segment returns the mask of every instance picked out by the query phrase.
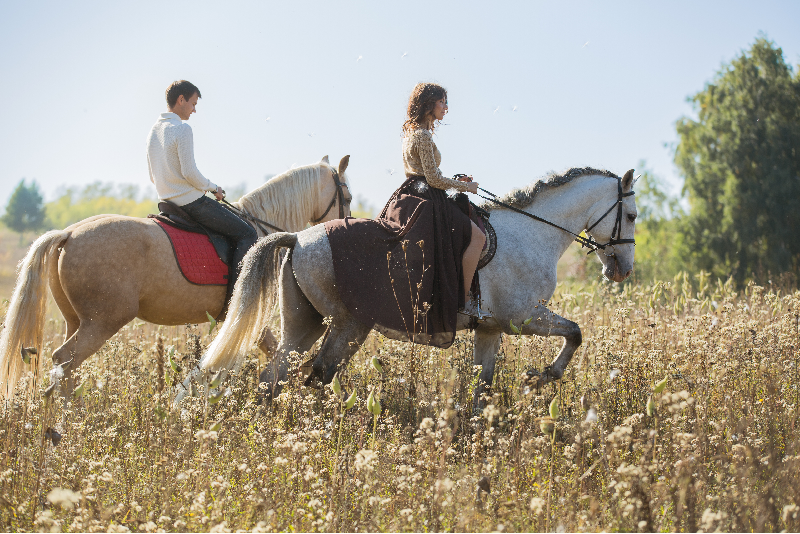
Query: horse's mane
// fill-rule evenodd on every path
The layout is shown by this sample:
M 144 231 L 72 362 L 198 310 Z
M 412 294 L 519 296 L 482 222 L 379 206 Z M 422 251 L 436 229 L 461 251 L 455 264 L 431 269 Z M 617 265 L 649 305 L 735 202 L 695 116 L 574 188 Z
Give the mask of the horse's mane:
M 531 204 L 539 192 L 546 188 L 553 188 L 561 186 L 570 182 L 580 177 L 590 175 L 598 175 L 616 178 L 619 177 L 610 171 L 588 167 L 583 167 L 579 168 L 571 168 L 562 173 L 551 172 L 544 178 L 522 188 L 515 189 L 500 198 L 500 201 L 519 209 L 523 209 Z M 481 207 L 489 211 L 494 208 L 503 209 L 502 207 L 487 201 Z
M 248 213 L 271 224 L 290 232 L 296 232 L 304 229 L 308 221 L 312 218 L 314 209 L 319 203 L 319 188 L 320 173 L 323 167 L 333 168 L 323 162 L 321 162 L 292 169 L 274 177 L 264 184 L 243 196 L 234 204 Z

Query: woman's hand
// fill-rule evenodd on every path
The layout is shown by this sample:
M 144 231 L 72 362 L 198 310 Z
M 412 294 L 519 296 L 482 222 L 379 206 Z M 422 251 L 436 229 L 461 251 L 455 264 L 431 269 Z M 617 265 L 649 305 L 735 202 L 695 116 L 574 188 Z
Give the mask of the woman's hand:
M 468 186 L 468 191 L 474 194 L 477 194 L 478 184 L 477 182 L 473 182 L 473 176 L 469 175 L 458 174 L 454 176 L 456 180 L 468 183 L 467 188 Z
M 217 200 L 220 201 L 224 199 L 225 197 L 225 192 L 219 185 L 214 193 L 214 194 Z

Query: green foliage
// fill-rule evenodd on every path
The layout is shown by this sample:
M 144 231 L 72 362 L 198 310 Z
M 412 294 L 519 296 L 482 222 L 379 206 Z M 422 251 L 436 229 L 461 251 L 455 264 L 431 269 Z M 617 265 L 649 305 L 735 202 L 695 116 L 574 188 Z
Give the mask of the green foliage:
M 691 271 L 704 269 L 724 278 L 731 274 L 740 286 L 749 276 L 797 270 L 800 265 L 800 235 L 795 231 L 800 225 L 800 211 L 796 205 L 800 197 L 800 104 L 800 79 L 785 62 L 781 50 L 765 38 L 759 37 L 751 48 L 725 66 L 705 88 L 691 98 L 699 119 L 682 118 L 676 125 L 680 139 L 674 159 L 685 178 L 684 192 L 688 197 L 690 212 L 680 225 L 684 239 L 676 245 Z
M 355 200 L 355 201 L 351 206 L 351 216 L 358 218 L 366 218 L 370 219 L 375 217 L 377 215 L 375 208 L 371 205 L 364 199 L 358 195 Z
M 45 225 L 45 212 L 43 208 L 43 198 L 35 181 L 32 181 L 29 186 L 25 186 L 25 181 L 23 178 L 14 190 L 7 206 L 5 214 L 0 219 L 10 229 L 21 234 L 26 231 L 32 231 L 42 229 Z
M 685 267 L 677 251 L 677 244 L 682 242 L 682 237 L 679 232 L 681 219 L 684 215 L 677 198 L 668 194 L 664 189 L 661 180 L 646 168 L 646 162 L 641 161 L 638 166 L 642 174 L 635 184 L 637 211 L 635 265 L 632 281 L 649 282 L 655 279 L 670 278 Z
M 116 214 L 137 217 L 145 217 L 150 213 L 158 213 L 156 200 L 144 199 L 140 198 L 138 187 L 131 185 L 116 186 L 112 184 L 97 182 L 83 188 L 73 187 L 69 188 L 55 201 L 47 203 L 45 207 L 48 220 L 54 228 L 64 228 L 76 222 L 95 215 L 104 214 Z

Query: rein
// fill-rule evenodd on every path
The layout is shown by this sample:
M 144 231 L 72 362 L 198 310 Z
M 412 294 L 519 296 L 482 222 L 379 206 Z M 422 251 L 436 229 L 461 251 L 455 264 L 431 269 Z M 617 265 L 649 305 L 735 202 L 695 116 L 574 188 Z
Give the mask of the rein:
M 271 233 L 263 226 L 265 226 L 275 231 L 282 232 L 286 231 L 267 222 L 255 217 L 243 210 L 237 208 L 223 198 L 221 202 L 223 202 L 225 207 L 240 217 L 248 220 L 258 227 L 265 234 Z
M 336 169 L 331 168 L 333 178 L 336 190 L 330 203 L 324 213 L 317 219 L 312 220 L 313 223 L 318 223 L 324 219 L 336 203 L 337 197 L 339 200 L 339 218 L 344 220 L 344 198 L 343 187 L 347 187 L 347 184 L 339 181 L 339 176 Z
M 603 250 L 607 247 L 619 244 L 635 244 L 635 239 L 621 239 L 622 207 L 623 198 L 634 195 L 634 190 L 623 194 L 621 183 L 621 177 L 616 177 L 618 184 L 618 197 L 617 202 L 610 207 L 598 220 L 587 229 L 587 234 L 598 224 L 616 207 L 617 211 L 615 224 L 611 234 L 611 238 L 607 243 L 603 244 L 594 241 L 591 235 L 587 238 L 573 232 L 554 223 L 533 214 L 529 213 L 498 200 L 498 196 L 480 187 L 478 189 L 490 196 L 485 196 L 478 194 L 478 196 L 495 204 L 556 228 L 572 235 L 581 246 L 589 248 L 589 254 L 595 252 L 599 249 Z

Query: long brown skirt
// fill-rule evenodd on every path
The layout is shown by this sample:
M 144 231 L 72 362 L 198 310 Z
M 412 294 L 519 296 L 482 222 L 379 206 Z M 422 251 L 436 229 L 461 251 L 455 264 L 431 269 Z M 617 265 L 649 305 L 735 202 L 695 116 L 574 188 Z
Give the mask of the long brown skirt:
M 443 191 L 429 186 L 423 179 L 411 177 L 394 193 L 377 219 L 345 218 L 324 223 L 331 247 L 337 287 L 340 297 L 354 316 L 365 325 L 372 327 L 379 325 L 386 334 L 394 338 L 445 348 L 452 344 L 455 334 L 458 308 L 466 301 L 463 286 L 462 257 L 471 240 L 471 221 Z

